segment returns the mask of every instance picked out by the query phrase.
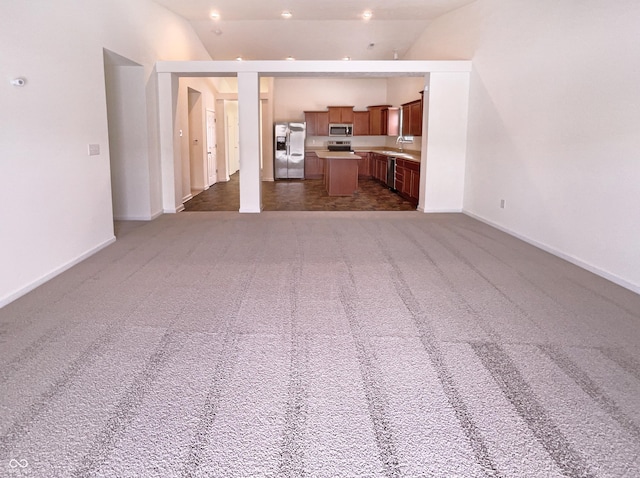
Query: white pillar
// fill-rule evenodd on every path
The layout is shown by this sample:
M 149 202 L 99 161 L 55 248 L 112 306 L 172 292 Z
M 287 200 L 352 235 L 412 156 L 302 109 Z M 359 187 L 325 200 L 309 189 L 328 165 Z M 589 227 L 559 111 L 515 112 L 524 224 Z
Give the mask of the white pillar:
M 428 108 L 425 108 L 425 121 L 426 131 L 423 135 L 421 170 L 421 193 L 419 209 L 425 212 L 461 212 L 463 207 L 464 183 L 466 160 L 468 109 L 470 78 L 469 72 L 430 72 L 429 91 L 424 93 L 428 98 Z
M 262 208 L 261 197 L 260 156 L 260 100 L 259 77 L 258 72 L 238 72 L 239 141 L 240 185 L 240 213 L 260 213 Z
M 423 88 L 423 111 L 422 126 L 421 149 L 420 181 L 419 192 L 419 199 L 417 207 L 417 211 L 425 212 L 425 199 L 426 195 L 425 190 L 427 173 L 428 151 L 428 135 L 429 113 L 430 77 L 430 73 L 425 74 L 425 84 Z
M 179 153 L 176 153 L 176 146 L 179 142 L 175 137 L 175 126 L 178 86 L 178 79 L 176 75 L 169 73 L 158 73 L 158 88 L 159 150 L 161 167 L 162 187 L 162 207 L 164 213 L 175 213 L 183 209 L 181 185 L 181 162 Z

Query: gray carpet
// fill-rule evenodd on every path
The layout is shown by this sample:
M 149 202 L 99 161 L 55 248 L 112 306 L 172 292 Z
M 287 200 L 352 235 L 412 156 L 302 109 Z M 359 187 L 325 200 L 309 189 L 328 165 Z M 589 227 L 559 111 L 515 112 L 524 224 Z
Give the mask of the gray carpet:
M 230 213 L 184 213 L 162 217 L 151 223 L 118 223 L 118 242 L 0 311 L 0 477 L 486 477 L 640 477 L 640 297 L 466 216 L 407 213 L 303 213 L 272 212 L 253 216 Z

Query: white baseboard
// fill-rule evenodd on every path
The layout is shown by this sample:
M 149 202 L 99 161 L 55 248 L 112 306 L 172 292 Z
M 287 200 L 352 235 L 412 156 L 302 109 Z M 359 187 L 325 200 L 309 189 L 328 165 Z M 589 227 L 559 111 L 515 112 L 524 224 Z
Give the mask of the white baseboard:
M 564 260 L 584 269 L 636 293 L 640 295 L 640 286 L 632 283 L 620 277 L 587 262 L 540 242 L 518 233 L 476 214 L 463 210 L 462 212 L 466 215 L 491 226 L 499 230 L 515 237 Z
M 188 201 L 193 198 L 193 194 L 191 193 L 187 195 L 188 196 L 183 197 L 182 202 L 184 203 Z
M 253 208 L 246 208 L 244 209 L 242 208 L 238 211 L 241 213 L 260 213 L 262 212 L 262 208 L 255 209 Z
M 121 221 L 151 221 L 157 218 L 164 213 L 160 211 L 152 215 L 142 216 L 114 216 L 114 220 Z
M 177 207 L 172 209 L 163 209 L 163 213 L 166 214 L 173 214 L 178 213 L 184 210 L 186 208 L 182 204 Z
M 67 270 L 106 247 L 110 245 L 116 241 L 116 237 L 114 236 L 108 240 L 89 250 L 72 260 L 66 263 L 27 285 L 4 297 L 0 298 L 0 308 L 1 308 L 38 287 L 58 275 Z
M 461 213 L 464 211 L 461 209 L 427 209 L 418 207 L 417 210 L 422 212 L 425 213 Z

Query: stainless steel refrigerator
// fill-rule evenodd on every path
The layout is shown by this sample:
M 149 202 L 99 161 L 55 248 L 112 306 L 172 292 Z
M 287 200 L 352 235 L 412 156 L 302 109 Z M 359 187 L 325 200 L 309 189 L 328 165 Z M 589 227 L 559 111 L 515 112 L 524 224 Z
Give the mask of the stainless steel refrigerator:
M 304 179 L 304 160 L 306 127 L 306 123 L 302 122 L 279 122 L 275 124 L 275 143 L 274 166 L 274 175 L 275 179 Z

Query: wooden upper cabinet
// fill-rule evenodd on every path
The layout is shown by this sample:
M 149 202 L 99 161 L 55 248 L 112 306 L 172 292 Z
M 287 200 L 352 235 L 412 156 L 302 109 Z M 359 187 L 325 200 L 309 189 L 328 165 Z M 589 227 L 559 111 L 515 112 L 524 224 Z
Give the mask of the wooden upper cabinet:
M 402 105 L 402 135 L 418 136 L 422 136 L 422 100 L 420 99 Z
M 370 115 L 369 111 L 354 111 L 354 117 L 353 126 L 354 124 L 353 135 L 355 136 L 370 135 Z
M 328 136 L 329 114 L 327 111 L 305 111 L 306 133 L 307 136 Z
M 317 136 L 329 136 L 329 112 L 318 112 L 316 116 L 316 126 Z
M 329 106 L 328 109 L 329 119 L 329 123 L 348 124 L 354 124 L 354 115 L 353 106 Z
M 399 129 L 399 108 L 393 108 L 389 105 L 377 105 L 375 106 L 369 106 L 370 121 L 369 132 L 370 135 L 390 135 L 397 136 Z
M 386 130 L 383 134 L 391 136 L 399 136 L 400 118 L 400 109 L 396 107 L 390 107 L 382 110 L 382 121 L 385 126 Z
M 388 108 L 390 105 L 381 105 L 377 106 L 369 106 L 368 108 L 370 116 L 369 115 L 370 123 L 369 130 L 371 135 L 382 135 L 386 134 L 383 127 L 383 116 L 382 112 L 384 108 Z
M 410 107 L 411 115 L 411 134 L 414 136 L 422 136 L 422 100 L 417 101 L 412 103 Z

